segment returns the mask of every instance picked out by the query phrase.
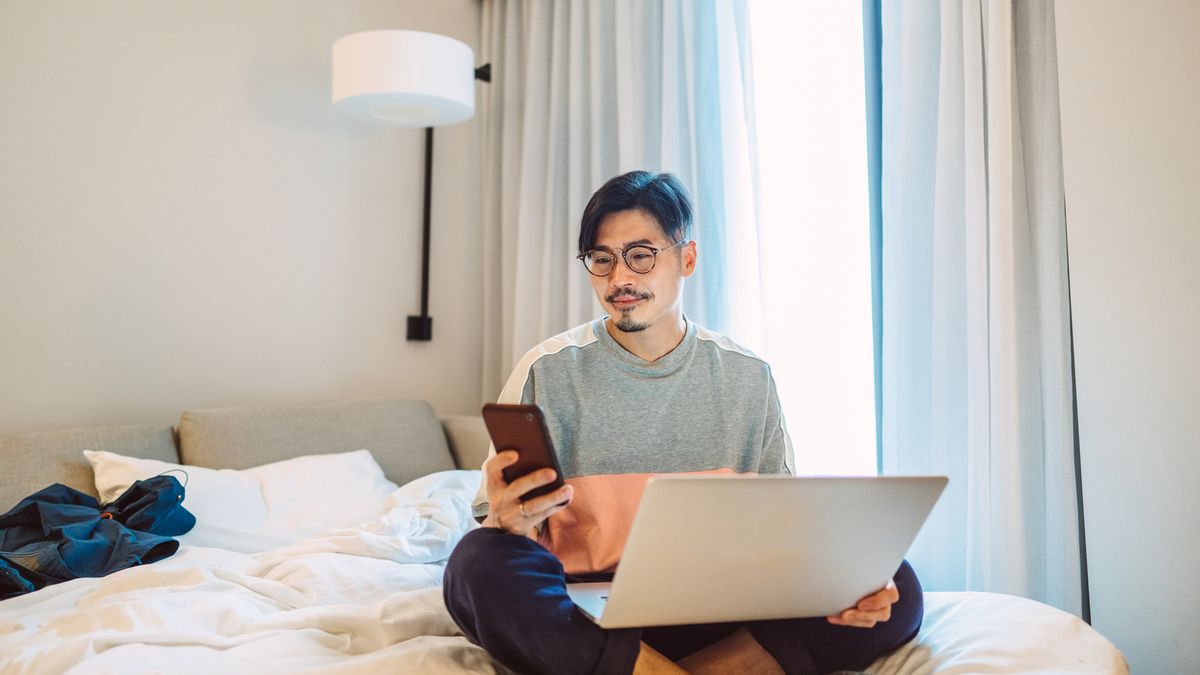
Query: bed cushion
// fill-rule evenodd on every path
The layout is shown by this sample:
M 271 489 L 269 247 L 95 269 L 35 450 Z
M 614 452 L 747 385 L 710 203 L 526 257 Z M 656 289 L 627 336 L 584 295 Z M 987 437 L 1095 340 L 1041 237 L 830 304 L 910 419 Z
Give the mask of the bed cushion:
M 417 400 L 386 399 L 348 402 L 300 408 L 235 408 L 196 410 L 183 413 L 178 427 L 181 463 L 210 468 L 244 469 L 305 455 L 341 453 L 364 448 L 370 450 L 389 480 L 400 485 L 427 474 L 456 468 L 440 422 L 429 403 Z
M 441 419 L 451 452 L 458 468 L 468 470 L 480 469 L 483 463 L 487 459 L 491 442 L 485 423 L 480 415 L 455 415 L 446 416 Z
M 178 461 L 173 432 L 170 426 L 111 426 L 60 430 L 12 435 L 0 434 L 0 465 L 3 475 L 0 485 L 0 513 L 6 512 L 27 496 L 54 483 L 61 483 L 90 495 L 97 496 L 91 468 L 82 455 L 82 449 L 102 450 L 137 457 L 172 462 Z
M 977 592 L 926 592 L 924 621 L 917 638 L 871 665 L 866 671 L 874 675 L 962 675 L 980 673 L 1034 673 L 1127 675 L 1129 671 L 1124 658 L 1114 645 L 1078 617 L 1041 603 L 1012 595 Z

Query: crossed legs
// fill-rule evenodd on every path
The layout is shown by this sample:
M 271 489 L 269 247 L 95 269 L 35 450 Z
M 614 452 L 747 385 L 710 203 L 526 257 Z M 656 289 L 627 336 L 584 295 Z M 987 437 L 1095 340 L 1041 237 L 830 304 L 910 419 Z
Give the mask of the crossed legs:
M 469 640 L 483 647 L 495 658 L 518 672 L 558 674 L 577 673 L 612 673 L 667 672 L 673 663 L 689 672 L 729 672 L 734 663 L 756 664 L 736 672 L 772 672 L 758 667 L 774 664 L 778 672 L 805 675 L 864 668 L 881 655 L 915 637 L 923 612 L 921 586 L 906 561 L 895 576 L 901 599 L 892 609 L 892 619 L 869 629 L 833 625 L 821 618 L 656 628 L 604 630 L 576 609 L 566 590 L 566 578 L 560 562 L 547 550 L 532 540 L 485 527 L 465 536 L 449 559 L 444 580 L 444 596 L 448 610 Z

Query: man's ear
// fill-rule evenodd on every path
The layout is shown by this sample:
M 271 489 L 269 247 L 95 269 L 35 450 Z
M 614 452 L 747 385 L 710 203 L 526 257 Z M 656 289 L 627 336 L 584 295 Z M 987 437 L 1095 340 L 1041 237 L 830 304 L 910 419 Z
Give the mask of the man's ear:
M 694 239 L 683 246 L 681 250 L 682 276 L 686 277 L 690 276 L 695 272 L 697 263 L 697 244 Z

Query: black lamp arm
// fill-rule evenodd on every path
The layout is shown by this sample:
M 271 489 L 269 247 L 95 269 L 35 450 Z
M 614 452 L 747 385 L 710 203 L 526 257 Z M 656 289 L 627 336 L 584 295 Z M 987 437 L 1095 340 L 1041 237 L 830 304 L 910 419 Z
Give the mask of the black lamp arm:
M 421 300 L 420 316 L 408 316 L 407 331 L 407 339 L 411 341 L 430 341 L 432 337 L 432 317 L 428 315 L 431 223 L 431 193 L 433 146 L 433 128 L 426 128 L 423 204 L 422 243 Z M 487 63 L 475 69 L 474 74 L 477 80 L 491 83 L 491 64 Z
M 430 341 L 432 336 L 432 319 L 428 314 L 431 223 L 431 183 L 433 148 L 433 128 L 429 126 L 426 130 L 423 205 L 422 240 L 421 300 L 420 316 L 408 316 L 407 339 L 411 341 Z

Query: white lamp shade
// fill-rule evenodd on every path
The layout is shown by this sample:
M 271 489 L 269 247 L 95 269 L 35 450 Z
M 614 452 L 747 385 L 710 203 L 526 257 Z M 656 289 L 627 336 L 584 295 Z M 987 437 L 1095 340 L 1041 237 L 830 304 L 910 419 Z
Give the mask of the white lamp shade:
M 360 120 L 409 127 L 427 127 L 453 124 L 468 120 L 474 113 L 474 53 L 469 46 L 455 39 L 432 33 L 398 30 L 382 30 L 356 33 L 345 36 L 335 42 L 332 49 L 332 101 L 338 111 Z

